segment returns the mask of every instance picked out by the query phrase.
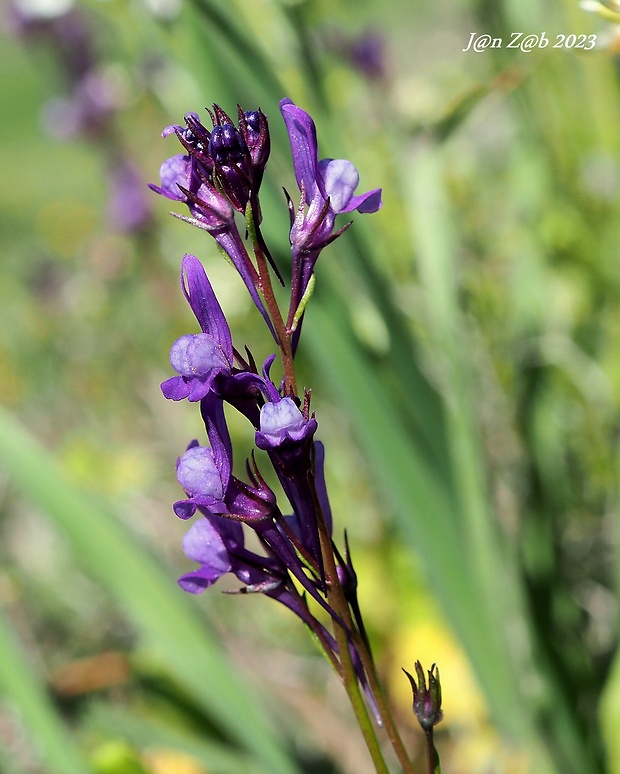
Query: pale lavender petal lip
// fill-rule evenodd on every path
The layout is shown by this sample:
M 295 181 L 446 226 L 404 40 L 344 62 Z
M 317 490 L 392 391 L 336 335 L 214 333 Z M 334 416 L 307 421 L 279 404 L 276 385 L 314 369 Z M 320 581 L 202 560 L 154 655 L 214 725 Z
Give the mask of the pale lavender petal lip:
M 214 460 L 212 450 L 207 447 L 195 446 L 188 449 L 179 461 L 177 472 L 177 478 L 180 484 L 190 497 L 197 495 L 212 497 L 215 501 L 223 497 L 223 488 L 220 473 Z
M 274 444 L 280 443 L 286 438 L 292 438 L 296 440 L 303 435 L 303 431 L 307 423 L 299 409 L 291 398 L 286 397 L 275 403 L 265 403 L 261 409 L 260 418 L 260 431 L 262 435 Z
M 188 188 L 191 171 L 190 167 L 191 161 L 190 157 L 183 154 L 178 154 L 165 160 L 161 165 L 159 173 L 162 185 L 158 186 L 153 184 L 149 184 L 150 189 L 174 201 L 185 201 L 186 197 L 178 187 L 178 183 Z
M 229 571 L 231 567 L 225 543 L 218 531 L 206 517 L 195 521 L 183 538 L 183 549 L 186 556 L 194 561 L 209 565 L 218 576 Z
M 230 369 L 230 363 L 220 345 L 210 334 L 202 333 L 200 334 L 187 334 L 181 337 L 173 344 L 170 354 L 170 362 L 175 371 L 183 376 L 204 376 L 215 369 Z

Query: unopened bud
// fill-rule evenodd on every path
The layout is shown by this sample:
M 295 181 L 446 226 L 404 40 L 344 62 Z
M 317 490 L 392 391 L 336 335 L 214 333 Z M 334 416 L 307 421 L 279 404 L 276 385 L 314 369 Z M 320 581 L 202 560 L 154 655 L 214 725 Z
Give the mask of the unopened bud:
M 427 685 L 424 671 L 420 662 L 416 660 L 415 667 L 417 682 L 413 676 L 403 669 L 410 681 L 413 693 L 413 710 L 420 725 L 426 733 L 442 720 L 443 714 L 441 707 L 442 698 L 439 672 L 434 663 L 428 673 L 428 685 Z

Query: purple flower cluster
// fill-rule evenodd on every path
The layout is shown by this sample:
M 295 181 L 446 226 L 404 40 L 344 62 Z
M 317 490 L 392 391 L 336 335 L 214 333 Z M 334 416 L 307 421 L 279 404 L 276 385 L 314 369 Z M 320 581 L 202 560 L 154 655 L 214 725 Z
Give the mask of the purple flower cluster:
M 375 212 L 381 205 L 381 190 L 355 195 L 359 175 L 349 160 L 319 159 L 315 125 L 307 113 L 287 99 L 280 106 L 289 135 L 301 201 L 291 217 L 292 278 L 288 318 L 281 313 L 272 292 L 269 265 L 280 280 L 261 233 L 260 187 L 270 150 L 268 122 L 262 111 L 238 112 L 237 124 L 216 104 L 210 112 L 213 127 L 207 130 L 194 112 L 185 115 L 185 125 L 166 126 L 162 136 L 176 135 L 185 151 L 163 162 L 160 171 L 161 185 L 150 185 L 156 193 L 187 205 L 189 216 L 179 216 L 209 233 L 234 265 L 281 351 L 284 377 L 278 386 L 269 375 L 276 356 L 270 355 L 259 370 L 247 348 L 245 358 L 234 348 L 228 323 L 200 261 L 192 255 L 183 256 L 180 285 L 201 332 L 184 334 L 171 346 L 170 361 L 175 374 L 161 385 L 165 398 L 199 403 L 208 443 L 193 440 L 177 462 L 177 479 L 186 495 L 174 504 L 175 515 L 186 520 L 198 515 L 184 538 L 185 555 L 200 566 L 179 579 L 183 590 L 200 594 L 225 574 L 233 574 L 241 584 L 238 593 L 262 593 L 286 605 L 310 628 L 337 669 L 342 655 L 337 640 L 310 610 L 314 603 L 322 608 L 345 633 L 352 669 L 375 707 L 360 649 L 365 637 L 358 615 L 355 575 L 348 553 L 344 559 L 332 541 L 332 518 L 325 484 L 323 444 L 316 440 L 317 422 L 310 410 L 310 393 L 297 396 L 292 359 L 299 336 L 300 309 L 320 251 L 344 231 L 334 226 L 338 213 Z M 242 414 L 254 428 L 256 449 L 247 460 L 243 479 L 233 475 L 233 450 L 224 408 L 226 403 Z M 257 456 L 261 454 L 274 471 L 288 502 L 283 512 L 259 468 Z M 257 535 L 259 552 L 245 546 L 244 525 Z M 244 238 L 237 225 L 236 212 L 245 219 Z

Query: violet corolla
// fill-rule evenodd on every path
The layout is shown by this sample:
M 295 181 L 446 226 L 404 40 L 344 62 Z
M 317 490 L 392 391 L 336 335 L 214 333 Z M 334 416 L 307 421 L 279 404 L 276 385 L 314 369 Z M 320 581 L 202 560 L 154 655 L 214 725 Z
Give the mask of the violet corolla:
M 362 194 L 355 195 L 359 180 L 359 174 L 355 166 L 349 160 L 326 158 L 319 161 L 318 144 L 315 123 L 308 113 L 288 99 L 280 101 L 280 109 L 287 128 L 293 158 L 295 174 L 300 191 L 300 202 L 296 209 L 291 205 L 291 221 L 290 237 L 292 256 L 292 301 L 289 314 L 289 325 L 297 318 L 299 308 L 313 273 L 320 251 L 343 233 L 350 224 L 334 231 L 337 214 L 354 212 L 371 213 L 378 211 L 382 205 L 381 189 L 374 189 Z
M 195 256 L 185 254 L 181 267 L 181 286 L 184 294 L 202 329 L 201 334 L 187 334 L 179 338 L 172 347 L 170 355 L 171 364 L 178 375 L 167 380 L 162 385 L 162 390 L 166 398 L 177 400 L 186 398 L 192 402 L 198 401 L 208 394 L 216 377 L 220 374 L 231 374 L 233 365 L 233 349 L 231 336 L 228 324 L 207 277 L 202 265 Z

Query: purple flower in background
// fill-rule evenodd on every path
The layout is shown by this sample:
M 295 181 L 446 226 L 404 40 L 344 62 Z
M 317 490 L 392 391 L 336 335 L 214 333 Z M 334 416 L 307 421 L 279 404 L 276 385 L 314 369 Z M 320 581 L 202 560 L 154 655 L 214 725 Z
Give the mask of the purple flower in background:
M 348 57 L 352 65 L 356 67 L 361 73 L 371 80 L 382 81 L 386 79 L 388 73 L 387 58 L 386 54 L 387 42 L 385 35 L 372 29 L 369 29 L 351 40 L 348 46 Z
M 126 159 L 122 159 L 111 166 L 109 174 L 109 182 L 110 192 L 108 202 L 108 216 L 110 221 L 118 230 L 126 232 L 133 232 L 141 230 L 149 224 L 151 217 L 151 205 L 150 198 L 147 198 L 142 176 L 133 163 Z

